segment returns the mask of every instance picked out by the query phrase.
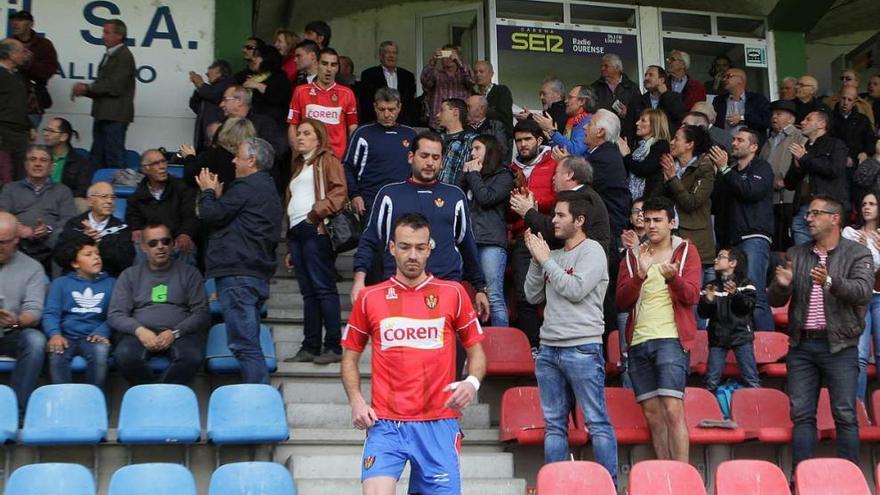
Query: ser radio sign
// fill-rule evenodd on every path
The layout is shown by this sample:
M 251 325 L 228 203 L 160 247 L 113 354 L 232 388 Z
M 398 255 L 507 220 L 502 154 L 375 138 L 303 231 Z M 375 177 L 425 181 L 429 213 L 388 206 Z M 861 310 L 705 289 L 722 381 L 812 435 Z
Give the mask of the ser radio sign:
M 575 55 L 599 58 L 612 52 L 625 59 L 637 57 L 637 40 L 635 35 L 612 33 L 604 33 L 522 26 L 514 26 L 498 25 L 497 29 L 498 49 L 526 52 L 566 55 Z

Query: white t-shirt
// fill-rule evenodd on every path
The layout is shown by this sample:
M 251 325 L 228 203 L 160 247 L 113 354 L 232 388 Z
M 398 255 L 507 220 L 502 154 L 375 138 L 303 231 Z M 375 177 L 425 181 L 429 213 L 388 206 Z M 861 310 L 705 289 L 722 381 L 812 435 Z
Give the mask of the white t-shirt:
M 290 221 L 289 225 L 290 229 L 304 220 L 312 209 L 316 201 L 315 194 L 315 188 L 313 166 L 310 164 L 304 166 L 302 170 L 291 182 L 289 186 L 290 192 L 290 200 L 287 206 L 287 213 Z

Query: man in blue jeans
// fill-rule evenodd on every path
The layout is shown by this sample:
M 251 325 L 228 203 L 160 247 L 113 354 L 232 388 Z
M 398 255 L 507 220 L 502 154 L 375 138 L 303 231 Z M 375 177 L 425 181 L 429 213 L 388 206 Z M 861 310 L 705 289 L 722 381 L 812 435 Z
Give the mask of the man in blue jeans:
M 856 409 L 856 392 L 859 369 L 857 344 L 864 327 L 864 307 L 870 302 L 874 280 L 874 265 L 868 248 L 856 242 L 841 237 L 841 222 L 845 219 L 844 209 L 840 202 L 831 196 L 817 195 L 810 201 L 806 221 L 813 241 L 790 248 L 787 252 L 788 264 L 777 268 L 769 293 L 770 304 L 777 308 L 789 302 L 789 321 L 790 347 L 787 357 L 787 385 L 791 406 L 791 418 L 793 423 L 792 472 L 800 461 L 813 457 L 816 443 L 817 400 L 823 382 L 828 388 L 836 430 L 837 456 L 859 464 L 859 442 Z
M 216 278 L 217 291 L 227 331 L 229 346 L 239 362 L 243 381 L 247 383 L 269 383 L 268 369 L 260 345 L 260 308 L 269 296 L 269 281 L 276 269 L 276 247 L 281 230 L 281 204 L 271 174 L 274 158 L 272 145 L 261 138 L 250 138 L 241 143 L 234 161 L 236 178 L 229 186 L 220 183 L 217 175 L 204 168 L 196 179 L 201 191 L 197 202 L 199 217 L 211 232 L 208 237 L 205 263 L 208 276 Z
M 603 304 L 609 279 L 605 251 L 597 241 L 587 238 L 585 224 L 589 206 L 584 198 L 569 199 L 560 199 L 556 204 L 552 221 L 555 238 L 564 241 L 564 248 L 551 251 L 540 233 L 536 235 L 529 230 L 524 233 L 525 244 L 532 257 L 524 286 L 526 298 L 530 304 L 546 303 L 543 324 L 540 329 L 541 346 L 536 361 L 536 374 L 546 426 L 544 447 L 546 463 L 568 460 L 568 418 L 574 407 L 573 398 L 584 412 L 596 460 L 606 468 L 616 483 L 618 470 L 616 437 L 608 416 L 604 399 L 605 363 L 603 355 L 602 336 L 604 331 Z

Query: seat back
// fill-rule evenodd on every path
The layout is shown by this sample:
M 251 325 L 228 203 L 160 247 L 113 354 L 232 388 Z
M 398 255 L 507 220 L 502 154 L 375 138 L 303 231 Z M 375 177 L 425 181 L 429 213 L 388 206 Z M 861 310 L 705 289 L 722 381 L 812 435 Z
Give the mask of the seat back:
M 606 373 L 613 375 L 618 374 L 621 366 L 622 366 L 622 355 L 620 341 L 620 334 L 619 330 L 613 330 L 608 335 L 605 348 L 606 354 Z
M 706 389 L 694 387 L 686 387 L 684 399 L 684 405 L 687 427 L 696 427 L 703 419 L 716 420 L 724 420 L 722 412 L 715 396 Z
M 290 472 L 281 464 L 270 462 L 240 462 L 220 466 L 211 477 L 208 495 L 296 495 L 296 490 Z
M 124 394 L 120 411 L 118 429 L 118 438 L 121 443 L 192 443 L 199 439 L 201 430 L 197 397 L 192 389 L 183 385 L 169 384 L 149 384 L 134 386 Z
M 207 423 L 208 439 L 218 444 L 233 443 L 267 443 L 285 441 L 288 437 L 288 426 L 284 402 L 279 391 L 270 385 L 258 384 L 238 384 L 219 387 L 211 395 L 209 403 Z
M 226 325 L 221 323 L 211 327 L 208 335 L 206 347 L 206 368 L 213 373 L 235 373 L 239 371 L 239 364 L 228 345 Z M 270 328 L 265 325 L 260 325 L 260 346 L 270 372 L 277 370 L 277 361 L 274 342 Z
M 0 443 L 4 443 L 10 441 L 15 441 L 18 428 L 18 420 L 19 416 L 17 398 L 12 388 L 6 385 L 0 385 Z
M 487 358 L 487 376 L 534 376 L 534 360 L 532 359 L 530 345 L 528 339 L 521 330 L 510 327 L 483 327 L 485 338 L 482 345 Z
M 773 316 L 774 322 L 776 329 L 784 332 L 787 329 L 789 321 L 789 301 L 784 306 L 780 307 L 771 307 L 771 311 Z
M 790 405 L 788 396 L 780 390 L 765 388 L 741 388 L 734 393 L 731 403 L 731 418 L 741 428 L 745 430 L 748 437 L 756 437 L 759 429 L 770 427 L 789 428 L 793 427 L 790 417 Z
M 880 425 L 880 389 L 873 391 L 871 398 L 871 409 L 872 415 L 871 417 L 875 425 Z
M 823 387 L 820 391 L 817 405 L 816 422 L 817 429 L 823 438 L 830 438 L 836 431 L 836 427 L 832 414 L 830 396 L 827 388 Z
M 707 495 L 701 476 L 695 468 L 689 464 L 677 461 L 663 460 L 645 460 L 635 464 L 630 472 L 629 483 L 629 495 Z
M 524 430 L 544 430 L 545 423 L 541 406 L 539 392 L 537 387 L 514 387 L 506 390 L 502 397 L 500 408 L 499 438 L 501 442 L 516 440 L 520 432 Z
M 115 173 L 120 169 L 117 168 L 101 168 L 95 170 L 93 174 L 91 183 L 94 184 L 98 182 L 107 182 L 111 184 L 113 183 L 113 177 Z
M 759 331 L 754 333 L 755 338 L 754 345 L 755 358 L 758 365 L 773 363 L 780 361 L 787 355 L 789 346 L 789 339 L 787 334 L 780 332 Z
M 104 438 L 108 427 L 107 408 L 103 392 L 97 386 L 86 384 L 58 384 L 39 387 L 32 394 L 28 402 L 21 436 L 23 443 L 30 445 L 51 444 L 96 444 Z
M 643 433 L 649 440 L 650 436 L 650 432 L 647 421 L 641 408 L 637 402 L 634 393 L 631 389 L 610 387 L 605 388 L 606 407 L 610 420 L 616 431 L 621 432 L 626 429 L 629 433 Z M 619 433 L 619 437 L 624 436 Z M 632 443 L 628 441 L 624 443 Z
M 721 463 L 717 469 L 715 479 L 715 488 L 714 495 L 761 495 L 765 494 L 784 495 L 790 494 L 788 480 L 780 468 L 770 462 L 759 460 L 729 460 Z
M 705 373 L 705 369 L 707 365 L 709 352 L 708 345 L 708 332 L 704 331 L 697 331 L 695 334 L 694 344 L 690 352 L 690 368 L 691 372 L 698 372 Z
M 96 488 L 94 478 L 88 469 L 79 464 L 59 463 L 41 463 L 22 466 L 14 471 L 7 481 L 5 486 L 4 495 L 96 495 Z
M 209 310 L 212 317 L 222 317 L 222 312 L 217 291 L 215 279 L 213 277 L 205 279 L 205 287 L 206 297 L 208 298 Z
M 799 495 L 869 495 L 871 492 L 860 467 L 847 460 L 836 458 L 815 458 L 799 462 L 796 471 L 795 492 Z
M 538 494 L 574 494 L 587 493 L 593 495 L 616 495 L 617 491 L 610 475 L 606 469 L 598 463 L 589 461 L 565 461 L 563 462 L 556 462 L 544 465 L 538 472 L 536 488 Z
M 147 463 L 126 466 L 121 468 L 114 473 L 110 481 L 108 495 L 196 495 L 197 493 L 195 481 L 190 471 L 180 464 L 164 463 Z

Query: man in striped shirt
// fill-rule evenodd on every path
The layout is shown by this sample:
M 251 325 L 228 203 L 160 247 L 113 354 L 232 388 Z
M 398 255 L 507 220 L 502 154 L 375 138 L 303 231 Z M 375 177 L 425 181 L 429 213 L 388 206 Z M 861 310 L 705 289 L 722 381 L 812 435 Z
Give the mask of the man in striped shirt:
M 841 223 L 845 217 L 842 204 L 832 196 L 816 195 L 809 204 L 805 219 L 813 241 L 790 248 L 787 253 L 788 264 L 777 268 L 768 296 L 771 307 L 780 307 L 789 302 L 789 323 L 790 347 L 787 357 L 787 384 L 791 405 L 791 418 L 794 425 L 792 444 L 792 472 L 800 461 L 813 457 L 817 438 L 816 431 L 817 403 L 823 383 L 827 385 L 836 431 L 837 455 L 855 463 L 859 462 L 859 444 L 856 399 L 858 372 L 858 341 L 864 327 L 864 307 L 870 302 L 874 280 L 874 268 L 870 251 L 862 244 L 841 237 Z

